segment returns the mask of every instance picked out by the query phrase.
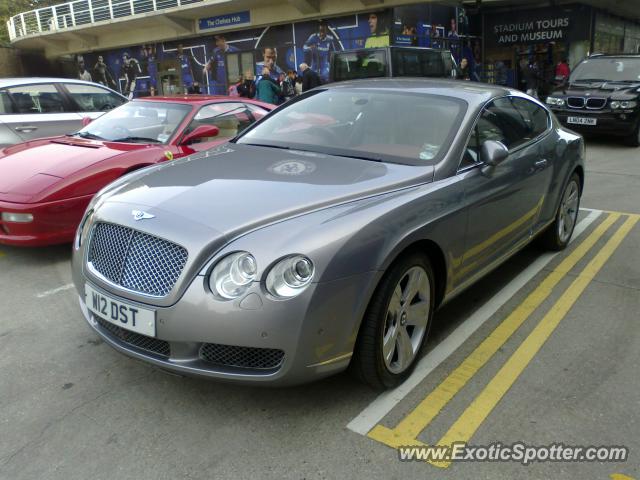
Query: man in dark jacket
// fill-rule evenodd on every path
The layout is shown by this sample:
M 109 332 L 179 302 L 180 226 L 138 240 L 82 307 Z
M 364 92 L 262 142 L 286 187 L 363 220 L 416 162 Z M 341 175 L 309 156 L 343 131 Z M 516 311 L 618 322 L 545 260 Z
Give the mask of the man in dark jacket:
M 302 63 L 299 67 L 302 73 L 302 91 L 305 92 L 311 89 L 321 85 L 321 81 L 319 75 L 309 67 L 307 63 Z

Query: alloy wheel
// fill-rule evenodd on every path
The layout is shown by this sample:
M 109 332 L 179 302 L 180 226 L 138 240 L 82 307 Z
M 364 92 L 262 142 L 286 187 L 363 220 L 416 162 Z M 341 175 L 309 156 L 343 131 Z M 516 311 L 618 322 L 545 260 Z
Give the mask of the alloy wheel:
M 421 266 L 413 266 L 402 275 L 393 292 L 388 308 L 383 330 L 382 347 L 384 362 L 388 370 L 395 375 L 401 373 L 411 365 L 421 345 L 428 324 L 431 301 L 431 285 L 426 271 Z

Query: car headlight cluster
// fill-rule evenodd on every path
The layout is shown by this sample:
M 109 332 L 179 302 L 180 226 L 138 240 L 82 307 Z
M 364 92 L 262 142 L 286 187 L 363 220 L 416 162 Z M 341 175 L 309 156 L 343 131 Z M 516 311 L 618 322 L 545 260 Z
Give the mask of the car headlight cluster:
M 208 281 L 211 292 L 221 300 L 232 300 L 238 298 L 247 292 L 253 282 L 258 279 L 258 268 L 256 259 L 248 252 L 241 251 L 229 254 L 220 260 L 214 267 L 209 275 Z M 272 266 L 266 277 L 265 286 L 268 292 L 276 298 L 285 299 L 292 298 L 303 292 L 312 281 L 315 271 L 315 267 L 310 259 L 302 255 L 295 255 L 285 257 Z
M 229 300 L 237 298 L 247 291 L 251 284 L 257 277 L 257 263 L 254 257 L 248 252 L 236 252 L 225 257 L 215 266 L 210 275 L 209 280 L 209 286 L 212 292 L 217 296 L 223 299 Z
M 565 99 L 556 97 L 549 96 L 546 100 L 547 105 L 554 106 L 558 106 L 560 107 L 565 105 Z
M 74 246 L 76 250 L 80 248 L 88 236 L 92 222 L 91 222 L 94 213 L 93 208 L 86 213 L 78 227 L 75 238 L 74 242 Z
M 314 266 L 309 258 L 299 255 L 289 257 L 285 258 L 277 263 L 268 273 L 265 284 L 268 291 L 276 297 L 283 298 L 291 298 L 296 296 L 302 292 L 309 284 L 313 278 L 314 270 Z
M 613 100 L 615 101 L 611 101 L 610 105 L 611 109 L 632 109 L 636 107 L 638 102 L 634 101 L 617 101 Z

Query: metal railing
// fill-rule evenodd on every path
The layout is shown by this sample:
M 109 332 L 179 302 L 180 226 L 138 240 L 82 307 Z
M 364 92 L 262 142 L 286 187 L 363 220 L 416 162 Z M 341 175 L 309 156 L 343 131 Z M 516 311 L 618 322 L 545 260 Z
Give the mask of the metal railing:
M 10 40 L 30 35 L 61 30 L 78 26 L 87 25 L 97 22 L 110 20 L 178 7 L 201 2 L 205 0 L 77 0 L 71 2 L 24 12 L 10 18 L 7 22 Z

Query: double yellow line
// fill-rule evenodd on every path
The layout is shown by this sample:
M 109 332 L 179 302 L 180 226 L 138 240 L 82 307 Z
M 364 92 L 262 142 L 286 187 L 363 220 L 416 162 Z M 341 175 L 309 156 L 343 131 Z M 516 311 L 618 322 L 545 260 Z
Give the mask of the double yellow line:
M 412 445 L 427 446 L 416 438 L 432 421 L 447 404 L 494 355 L 529 317 L 551 294 L 554 288 L 621 217 L 621 213 L 611 212 L 596 229 L 541 282 L 538 286 L 486 339 L 394 428 L 377 425 L 368 433 L 369 437 L 394 448 Z M 539 323 L 482 391 L 435 445 L 451 445 L 456 442 L 468 442 L 478 428 L 517 379 L 599 271 L 638 221 L 640 215 L 628 215 L 624 222 L 574 280 Z M 432 462 L 435 466 L 448 467 L 448 462 Z

